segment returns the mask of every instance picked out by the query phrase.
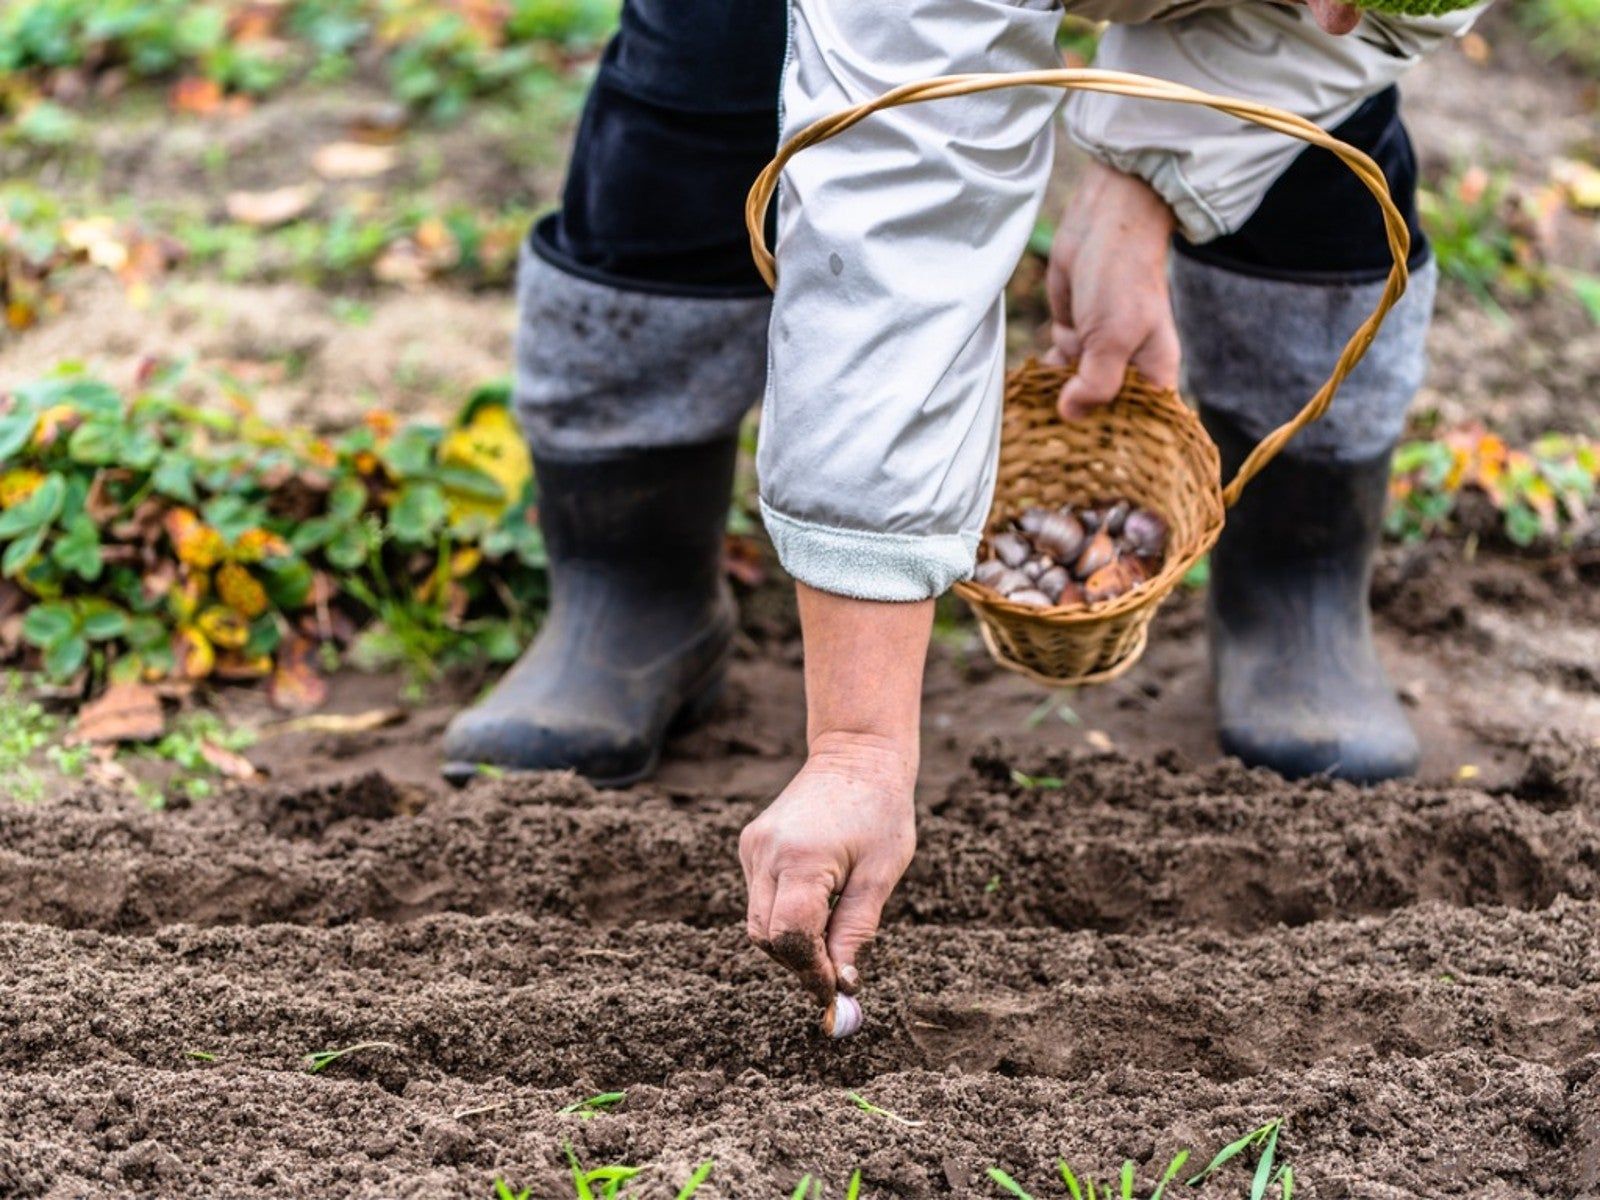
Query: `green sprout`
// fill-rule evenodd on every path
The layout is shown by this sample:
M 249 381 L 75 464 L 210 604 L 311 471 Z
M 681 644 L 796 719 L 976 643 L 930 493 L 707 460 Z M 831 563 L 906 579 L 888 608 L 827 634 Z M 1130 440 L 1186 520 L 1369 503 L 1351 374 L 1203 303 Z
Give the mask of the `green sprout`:
M 557 1115 L 575 1115 L 584 1121 L 609 1111 L 621 1103 L 625 1098 L 625 1092 L 618 1091 L 602 1093 L 575 1101 L 557 1110 Z
M 1012 782 L 1025 790 L 1060 790 L 1066 786 L 1066 782 L 1063 778 L 1052 776 L 1031 776 L 1019 770 L 1013 769 L 1010 776 Z
M 393 1042 L 383 1041 L 373 1041 L 355 1044 L 341 1049 L 312 1053 L 307 1056 L 308 1073 L 319 1073 L 348 1055 L 372 1049 L 387 1049 L 399 1052 L 402 1048 Z
M 848 1099 L 863 1112 L 873 1115 L 880 1116 L 907 1127 L 921 1127 L 925 1122 L 904 1117 L 871 1103 L 858 1093 L 852 1091 L 846 1093 Z

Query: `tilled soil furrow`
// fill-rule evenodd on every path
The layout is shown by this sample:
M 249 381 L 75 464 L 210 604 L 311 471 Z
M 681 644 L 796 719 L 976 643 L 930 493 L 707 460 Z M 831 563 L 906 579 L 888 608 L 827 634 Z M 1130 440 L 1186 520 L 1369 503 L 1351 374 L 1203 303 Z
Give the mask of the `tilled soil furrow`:
M 896 932 L 870 967 L 867 1035 L 838 1045 L 823 1042 L 809 1007 L 781 974 L 744 945 L 738 931 L 694 931 L 672 924 L 642 925 L 601 938 L 582 925 L 550 919 L 434 917 L 403 927 L 369 924 L 332 931 L 286 927 L 167 932 L 155 938 L 129 938 L 20 926 L 1 927 L 0 1015 L 0 1070 L 62 1070 L 88 1059 L 170 1066 L 197 1050 L 234 1063 L 300 1070 L 307 1053 L 375 1040 L 397 1045 L 354 1055 L 340 1068 L 398 1089 L 417 1079 L 504 1077 L 551 1088 L 585 1077 L 601 1085 L 661 1081 L 687 1067 L 740 1070 L 843 1083 L 902 1068 L 948 1068 L 1060 1079 L 1087 1078 L 1127 1063 L 1230 1079 L 1370 1050 L 1420 1057 L 1466 1046 L 1559 1065 L 1600 1049 L 1600 905 L 1562 902 L 1547 914 L 1481 913 L 1438 906 L 1377 921 L 1326 923 L 1258 938 L 1095 937 L 1087 934 L 916 928 Z M 1506 974 L 1507 954 L 1544 966 Z
M 1124 932 L 1200 924 L 1238 933 L 1344 915 L 1378 914 L 1421 901 L 1541 908 L 1560 895 L 1600 896 L 1600 824 L 1585 805 L 1417 785 L 1395 785 L 1367 792 L 1335 785 L 1296 788 L 1232 767 L 1197 773 L 1107 759 L 1078 765 L 1062 789 L 1031 789 L 998 779 L 992 762 L 922 816 L 920 852 L 888 916 L 897 922 L 1016 927 L 1030 925 Z M 707 927 L 743 918 L 745 894 L 735 865 L 737 837 L 753 806 L 691 807 L 641 794 L 596 794 L 574 778 L 554 776 L 500 784 L 430 802 L 371 776 L 312 792 L 242 797 L 184 812 L 151 815 L 122 806 L 0 810 L 0 919 L 116 931 L 145 931 L 167 924 L 337 924 L 362 918 L 399 922 L 434 912 L 518 912 L 570 916 L 602 925 L 667 918 Z
M 1237 1135 L 1276 1117 L 1286 1120 L 1279 1155 L 1297 1168 L 1296 1195 L 1312 1200 L 1470 1196 L 1490 1200 L 1570 1200 L 1583 1168 L 1572 1160 L 1567 1096 L 1595 1064 L 1566 1071 L 1469 1049 L 1416 1059 L 1363 1055 L 1302 1070 L 1277 1067 L 1246 1082 L 1218 1083 L 1196 1075 L 1123 1066 L 1082 1080 L 1062 1081 L 910 1071 L 883 1074 L 859 1086 L 866 1098 L 908 1122 L 859 1110 L 841 1088 L 773 1078 L 683 1070 L 664 1086 L 632 1085 L 619 1109 L 588 1121 L 555 1112 L 582 1089 L 538 1090 L 500 1080 L 415 1082 L 397 1095 L 373 1084 L 211 1063 L 166 1071 L 96 1063 L 48 1077 L 0 1071 L 0 1192 L 8 1196 L 125 1195 L 420 1197 L 484 1195 L 497 1175 L 542 1197 L 572 1194 L 561 1145 L 568 1142 L 585 1165 L 642 1165 L 639 1194 L 669 1197 L 701 1161 L 716 1163 L 702 1197 L 766 1198 L 789 1195 L 801 1174 L 840 1164 L 841 1177 L 823 1179 L 835 1193 L 852 1167 L 860 1167 L 868 1194 L 912 1197 L 995 1195 L 983 1172 L 996 1165 L 1048 1196 L 1057 1154 L 1104 1178 L 1132 1157 L 1146 1193 L 1172 1153 L 1190 1147 L 1199 1162 Z M 1249 1167 L 1237 1166 L 1195 1196 L 1236 1197 L 1247 1191 Z

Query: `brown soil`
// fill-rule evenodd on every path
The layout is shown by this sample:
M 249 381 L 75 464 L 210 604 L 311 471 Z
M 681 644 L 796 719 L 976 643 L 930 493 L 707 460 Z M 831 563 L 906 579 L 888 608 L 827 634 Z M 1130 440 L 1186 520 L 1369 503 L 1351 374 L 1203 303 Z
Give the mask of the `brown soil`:
M 866 1030 L 847 1044 L 826 1042 L 805 999 L 743 940 L 737 832 L 792 774 L 803 752 L 800 661 L 792 608 L 777 587 L 750 595 L 728 700 L 707 726 L 679 740 L 652 785 L 600 794 L 568 776 L 487 782 L 453 794 L 436 781 L 438 734 L 482 679 L 442 683 L 397 724 L 360 736 L 285 731 L 256 694 L 224 691 L 211 702 L 264 736 L 248 753 L 266 780 L 158 814 L 113 791 L 77 788 L 30 808 L 0 800 L 0 1197 L 448 1197 L 488 1195 L 497 1176 L 541 1199 L 573 1195 L 564 1142 L 586 1163 L 642 1166 L 634 1195 L 670 1197 L 700 1161 L 716 1161 L 703 1197 L 786 1197 L 809 1171 L 836 1197 L 857 1168 L 868 1196 L 996 1196 L 991 1165 L 1052 1197 L 1057 1155 L 1104 1178 L 1132 1158 L 1145 1193 L 1179 1147 L 1204 1159 L 1239 1134 L 1280 1116 L 1299 1195 L 1314 1200 L 1567 1200 L 1600 1195 L 1600 582 L 1594 555 L 1536 562 L 1440 546 L 1386 550 L 1375 589 L 1380 647 L 1427 748 L 1420 781 L 1364 791 L 1323 781 L 1294 784 L 1216 760 L 1200 596 L 1173 599 L 1138 670 L 1103 689 L 1055 697 L 990 665 L 967 622 L 945 625 L 929 663 L 917 858 L 865 967 Z M 127 379 L 139 354 L 185 354 L 252 374 L 269 416 L 337 427 L 369 405 L 440 413 L 509 360 L 508 300 L 449 287 L 353 290 L 370 314 L 354 324 L 327 295 L 304 287 L 178 275 L 140 309 L 107 279 L 79 279 L 62 314 L 0 344 L 0 387 L 70 356 Z M 301 182 L 312 151 L 382 97 L 361 87 L 274 100 L 235 122 L 172 121 L 154 103 L 97 119 L 81 162 L 37 172 L 46 185 L 148 202 Z M 1600 432 L 1600 332 L 1553 297 L 1516 310 L 1508 326 L 1447 291 L 1422 408 L 1489 421 L 1515 440 L 1554 427 Z M 1429 172 L 1475 156 L 1532 183 L 1594 137 L 1592 92 L 1539 60 L 1495 17 L 1486 65 L 1450 50 L 1418 73 L 1408 105 Z M 555 196 L 562 130 L 487 111 L 459 126 L 412 130 L 389 186 L 477 204 L 546 202 Z M 399 704 L 396 678 L 340 675 L 329 709 L 352 714 Z M 627 1093 L 617 1110 L 586 1120 L 558 1109 L 612 1088 Z M 1237 1168 L 1195 1196 L 1246 1196 L 1249 1170 Z M 371 1042 L 321 1072 L 306 1070 L 308 1053 Z M 856 1107 L 851 1091 L 910 1123 Z

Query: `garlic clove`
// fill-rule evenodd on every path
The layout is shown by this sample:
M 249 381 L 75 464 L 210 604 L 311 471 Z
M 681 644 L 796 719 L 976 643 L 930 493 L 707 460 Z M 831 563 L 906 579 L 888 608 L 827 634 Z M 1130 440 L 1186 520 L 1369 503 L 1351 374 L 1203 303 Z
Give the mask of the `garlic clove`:
M 1136 556 L 1158 559 L 1164 550 L 1167 538 L 1167 527 L 1165 521 L 1154 513 L 1145 509 L 1136 509 L 1128 515 L 1123 527 L 1123 540 Z
M 995 587 L 997 581 L 1009 571 L 1005 564 L 996 559 L 990 558 L 977 564 L 974 574 L 974 581 L 985 587 Z
M 1034 506 L 1024 511 L 1016 521 L 1017 527 L 1025 534 L 1031 537 L 1037 533 L 1045 519 L 1053 515 L 1051 510 L 1038 506 Z
M 1050 607 L 1052 603 L 1049 596 L 1033 587 L 1010 593 L 1006 598 L 1014 603 L 1041 608 Z
M 1006 597 L 1017 591 L 1026 590 L 1033 587 L 1033 582 L 1026 574 L 1019 570 L 1007 568 L 1004 574 L 992 585 L 995 591 Z
M 863 1015 L 859 1002 L 853 997 L 839 992 L 823 1015 L 822 1024 L 824 1032 L 831 1038 L 836 1040 L 849 1037 L 859 1031 L 863 1022 Z
M 1087 579 L 1084 584 L 1085 596 L 1090 605 L 1113 599 L 1125 594 L 1143 580 L 1142 570 L 1134 566 L 1131 561 L 1115 561 L 1102 568 Z
M 1090 539 L 1075 563 L 1073 571 L 1074 575 L 1081 580 L 1086 579 L 1116 560 L 1116 549 L 1114 540 L 1102 529 Z
M 1127 500 L 1118 500 L 1107 506 L 1101 527 L 1114 538 L 1118 537 L 1122 534 L 1125 522 L 1132 509 L 1132 505 Z
M 1032 548 L 1024 537 L 1017 533 L 1006 531 L 994 535 L 990 540 L 991 547 L 996 557 L 1008 567 L 1015 568 L 1020 567 L 1030 556 Z
M 1083 526 L 1072 516 L 1059 513 L 1047 514 L 1034 536 L 1034 542 L 1037 547 L 1058 562 L 1072 561 L 1081 552 L 1086 536 Z
M 1051 600 L 1052 604 L 1059 603 L 1064 590 L 1071 581 L 1070 575 L 1065 567 L 1056 565 L 1041 574 L 1035 582 L 1038 590 L 1042 592 Z

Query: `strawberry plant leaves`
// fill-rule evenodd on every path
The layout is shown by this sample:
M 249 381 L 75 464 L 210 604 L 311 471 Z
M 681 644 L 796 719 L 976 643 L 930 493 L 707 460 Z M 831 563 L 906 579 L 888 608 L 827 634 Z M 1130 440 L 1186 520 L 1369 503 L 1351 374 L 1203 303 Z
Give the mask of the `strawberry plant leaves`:
M 51 547 L 51 557 L 56 564 L 87 582 L 94 582 L 100 578 L 103 566 L 99 528 L 89 516 L 81 514 L 68 523 L 63 535 Z
M 42 649 L 55 644 L 73 633 L 77 626 L 77 618 L 72 608 L 65 603 L 54 602 L 35 605 L 24 614 L 22 625 L 22 636 L 29 644 Z

